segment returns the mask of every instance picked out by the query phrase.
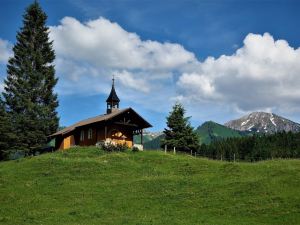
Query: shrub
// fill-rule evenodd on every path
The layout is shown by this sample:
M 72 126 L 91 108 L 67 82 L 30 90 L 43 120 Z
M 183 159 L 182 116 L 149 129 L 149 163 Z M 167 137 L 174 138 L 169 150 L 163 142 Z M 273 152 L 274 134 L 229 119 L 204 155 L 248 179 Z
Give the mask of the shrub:
M 132 147 L 132 152 L 139 152 L 139 148 L 137 147 Z
M 123 152 L 128 149 L 128 145 L 127 147 L 126 143 L 122 144 L 110 142 L 100 142 L 95 145 L 98 147 L 99 147 L 105 151 L 110 152 Z

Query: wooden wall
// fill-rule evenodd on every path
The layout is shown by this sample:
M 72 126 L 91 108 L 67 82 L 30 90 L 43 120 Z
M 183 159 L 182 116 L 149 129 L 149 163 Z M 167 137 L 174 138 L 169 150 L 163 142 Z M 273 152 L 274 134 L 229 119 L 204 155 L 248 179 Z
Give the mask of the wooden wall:
M 74 145 L 75 145 L 75 142 L 74 135 L 69 135 L 71 136 L 64 137 L 60 144 L 60 145 L 59 149 L 64 150 L 69 148 Z
M 69 135 L 60 140 L 57 137 L 57 141 L 61 142 L 60 143 L 58 148 L 62 150 L 67 149 L 74 145 L 85 146 L 89 146 L 94 145 L 98 142 L 101 141 L 105 141 L 105 125 L 101 125 L 97 124 L 99 125 L 92 125 L 83 127 L 80 129 L 78 129 Z M 112 124 L 106 126 L 106 140 L 111 140 L 112 142 L 121 144 L 126 143 L 128 147 L 132 147 L 133 145 L 133 130 L 129 127 Z M 92 138 L 88 140 L 88 130 L 92 128 Z M 80 138 L 81 130 L 85 131 L 84 132 L 84 140 L 81 141 Z

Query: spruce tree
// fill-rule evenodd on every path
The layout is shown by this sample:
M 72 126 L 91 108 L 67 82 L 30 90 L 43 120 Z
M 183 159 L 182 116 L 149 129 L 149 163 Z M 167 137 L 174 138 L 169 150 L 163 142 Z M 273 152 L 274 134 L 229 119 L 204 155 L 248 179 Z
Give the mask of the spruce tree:
M 57 82 L 55 75 L 55 70 L 53 62 L 55 58 L 55 54 L 53 48 L 52 41 L 49 40 L 49 29 L 46 25 L 47 15 L 43 12 L 37 0 L 27 8 L 23 17 L 23 26 L 17 34 L 17 41 L 13 48 L 14 55 L 9 59 L 7 67 L 7 77 L 5 81 L 5 90 L 3 94 L 5 98 L 5 102 L 12 120 L 16 136 L 17 136 L 16 142 L 19 148 L 28 152 L 41 147 L 46 143 L 46 137 L 57 130 L 58 126 L 58 118 L 56 110 L 58 104 L 57 95 L 52 92 Z
M 9 153 L 14 147 L 14 136 L 11 124 L 11 121 L 7 112 L 6 111 L 5 105 L 0 95 L 0 140 L 0 160 L 2 160 L 6 159 Z
M 168 117 L 167 118 L 167 127 L 169 127 L 164 130 L 165 137 L 162 141 L 162 145 L 167 145 L 169 149 L 170 148 L 177 147 L 175 148 L 179 151 L 197 151 L 199 148 L 199 138 L 192 127 L 189 122 L 189 117 L 185 117 L 185 111 L 184 107 L 180 104 L 176 103 L 173 107 L 172 111 L 170 112 Z

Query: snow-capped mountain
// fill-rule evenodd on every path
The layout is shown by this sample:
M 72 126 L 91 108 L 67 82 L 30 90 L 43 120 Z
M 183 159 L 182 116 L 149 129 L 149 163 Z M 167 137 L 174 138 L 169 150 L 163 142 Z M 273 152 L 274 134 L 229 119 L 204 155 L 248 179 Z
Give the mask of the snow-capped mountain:
M 300 124 L 297 123 L 272 113 L 258 112 L 254 112 L 250 114 L 239 119 L 233 120 L 230 121 L 224 124 L 226 126 L 233 129 L 243 131 L 249 131 L 261 133 L 274 133 L 282 131 L 286 131 L 299 132 L 300 130 Z
M 162 135 L 164 133 L 162 132 L 151 132 L 146 130 L 145 132 L 144 130 L 144 136 L 148 136 L 152 138 L 150 139 L 153 139 L 157 137 Z

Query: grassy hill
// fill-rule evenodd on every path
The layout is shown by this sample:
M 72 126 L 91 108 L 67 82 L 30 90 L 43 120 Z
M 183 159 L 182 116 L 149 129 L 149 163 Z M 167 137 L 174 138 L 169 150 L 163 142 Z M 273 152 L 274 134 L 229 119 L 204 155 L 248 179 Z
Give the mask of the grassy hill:
M 212 142 L 213 141 L 220 139 L 235 137 L 241 137 L 247 135 L 247 133 L 245 133 L 238 131 L 232 129 L 212 121 L 209 121 L 204 123 L 196 129 L 196 131 L 200 138 L 200 142 L 206 144 L 208 144 Z
M 95 148 L 77 148 L 69 151 L 50 153 L 35 157 L 0 163 L 0 224 L 115 224 L 220 224 L 300 224 L 300 160 L 283 160 L 267 161 L 253 164 L 247 163 L 234 163 L 215 161 L 193 157 L 186 155 L 174 155 L 156 151 L 115 153 L 107 154 Z

